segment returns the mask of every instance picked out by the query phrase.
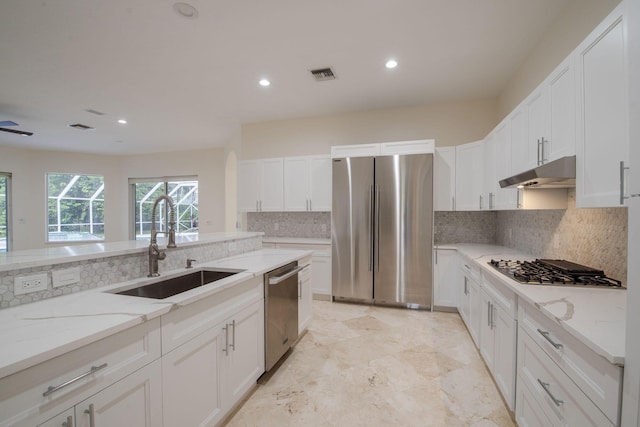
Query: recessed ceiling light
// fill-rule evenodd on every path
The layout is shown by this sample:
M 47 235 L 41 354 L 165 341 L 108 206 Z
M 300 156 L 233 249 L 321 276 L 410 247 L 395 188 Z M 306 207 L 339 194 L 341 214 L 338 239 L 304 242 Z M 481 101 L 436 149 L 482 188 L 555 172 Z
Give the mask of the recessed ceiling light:
M 198 13 L 197 9 L 193 6 L 187 3 L 181 2 L 173 4 L 173 8 L 175 12 L 184 17 L 190 19 L 195 19 L 198 17 Z
M 264 87 L 266 87 L 270 85 L 270 81 L 266 79 L 261 79 L 259 82 L 260 85 Z
M 387 67 L 385 68 L 393 69 L 391 68 L 396 68 L 398 64 L 396 60 L 391 59 L 387 61 L 385 65 Z
M 123 119 L 119 119 L 118 122 L 120 124 L 127 124 L 127 120 Z

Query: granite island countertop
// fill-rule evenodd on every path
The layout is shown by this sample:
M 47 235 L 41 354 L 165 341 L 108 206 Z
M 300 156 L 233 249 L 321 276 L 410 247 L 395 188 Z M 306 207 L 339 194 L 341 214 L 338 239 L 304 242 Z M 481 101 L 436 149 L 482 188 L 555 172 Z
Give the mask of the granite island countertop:
M 435 246 L 440 249 L 454 249 L 479 266 L 484 274 L 489 274 L 499 279 L 521 299 L 537 308 L 540 312 L 553 321 L 596 353 L 615 365 L 624 366 L 625 349 L 626 289 L 581 288 L 560 286 L 539 286 L 522 284 L 508 277 L 491 267 L 488 263 L 492 258 L 521 259 L 534 259 L 535 257 L 517 250 L 501 246 L 481 244 L 448 244 Z
M 154 282 L 158 279 L 142 278 L 10 308 L 0 310 L 0 340 L 4 346 L 0 356 L 0 379 L 17 372 L 163 315 L 176 308 L 190 304 L 286 264 L 309 255 L 311 251 L 287 249 L 263 249 L 201 264 L 189 271 L 211 268 L 244 270 L 239 273 L 209 284 L 161 300 L 114 294 L 113 291 Z M 186 273 L 184 268 L 163 273 L 160 278 L 170 278 Z

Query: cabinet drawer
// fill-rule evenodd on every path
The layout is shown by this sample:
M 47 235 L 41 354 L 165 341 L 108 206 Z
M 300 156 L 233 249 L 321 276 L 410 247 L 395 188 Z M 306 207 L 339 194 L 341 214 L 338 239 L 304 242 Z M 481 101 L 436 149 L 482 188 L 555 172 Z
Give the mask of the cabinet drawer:
M 519 322 L 521 328 L 538 347 L 544 353 L 590 398 L 615 425 L 619 424 L 622 377 L 623 372 L 622 368 L 614 365 L 595 353 L 585 345 L 529 304 L 521 304 L 519 311 Z
M 94 394 L 160 357 L 160 319 L 155 319 L 150 321 L 19 372 L 0 380 L 0 426 L 34 426 L 71 407 L 78 402 Z M 44 396 L 49 387 L 62 386 L 66 383 L 70 383 Z
M 264 298 L 263 277 L 254 277 L 211 296 L 170 312 L 161 317 L 162 327 L 162 354 L 165 354 L 218 324 L 222 322 L 241 307 Z
M 604 427 L 614 425 L 602 412 L 536 343 L 527 333 L 523 333 L 518 343 L 519 367 L 518 377 L 520 382 L 528 387 L 536 400 L 553 425 L 558 426 Z
M 519 427 L 547 427 L 552 426 L 551 422 L 547 416 L 546 413 L 535 398 L 534 392 L 531 391 L 526 381 L 520 378 L 518 382 L 516 402 L 516 410 L 515 417 Z

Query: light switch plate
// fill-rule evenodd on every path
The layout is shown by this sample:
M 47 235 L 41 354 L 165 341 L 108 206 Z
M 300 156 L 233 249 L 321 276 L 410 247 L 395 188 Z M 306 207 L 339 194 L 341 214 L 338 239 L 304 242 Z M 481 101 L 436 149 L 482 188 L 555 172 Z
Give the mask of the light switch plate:
M 52 272 L 52 283 L 54 288 L 74 284 L 80 282 L 80 267 L 75 267 L 62 270 L 57 270 Z
M 38 274 L 27 276 L 22 276 L 14 278 L 14 295 L 21 295 L 47 289 L 47 281 L 48 277 L 47 273 Z

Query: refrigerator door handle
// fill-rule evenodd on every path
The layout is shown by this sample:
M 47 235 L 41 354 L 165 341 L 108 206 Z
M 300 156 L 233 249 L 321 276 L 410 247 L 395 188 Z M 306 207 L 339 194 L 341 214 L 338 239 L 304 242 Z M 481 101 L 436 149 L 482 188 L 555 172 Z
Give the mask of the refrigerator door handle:
M 370 221 L 369 234 L 369 262 L 368 271 L 373 271 L 374 265 L 373 266 L 374 250 L 374 197 L 374 187 L 371 183 L 369 190 L 369 217 Z
M 380 250 L 379 246 L 380 228 L 380 185 L 376 185 L 375 204 L 375 217 L 376 231 L 374 241 L 374 245 L 376 252 L 375 259 L 375 263 L 376 271 L 379 272 L 380 265 L 379 260 Z

